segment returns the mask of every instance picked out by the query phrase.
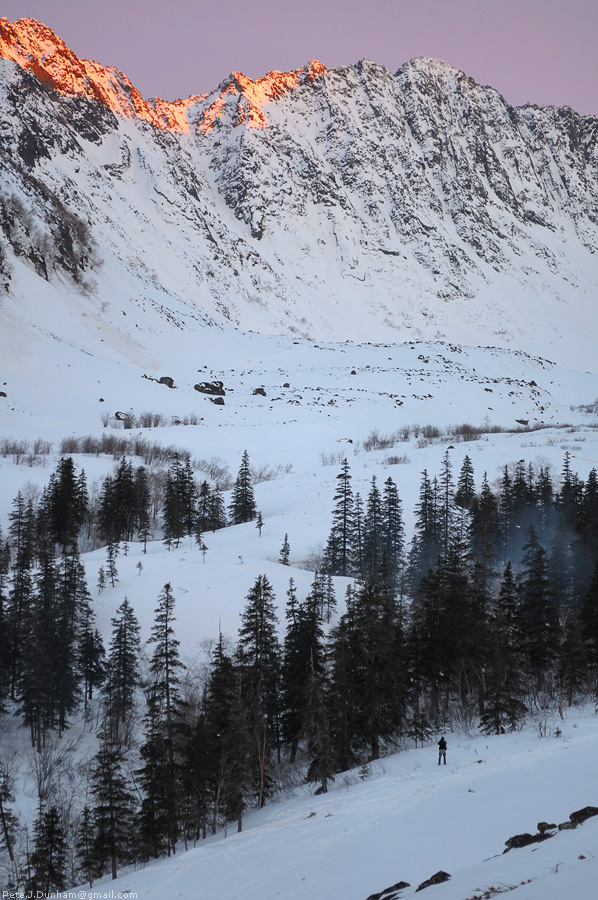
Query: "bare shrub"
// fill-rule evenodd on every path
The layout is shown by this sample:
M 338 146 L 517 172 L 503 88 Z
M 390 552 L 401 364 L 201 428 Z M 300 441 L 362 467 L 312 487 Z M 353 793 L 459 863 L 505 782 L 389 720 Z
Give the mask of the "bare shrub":
M 263 482 L 275 480 L 285 474 L 290 474 L 293 469 L 292 463 L 283 464 L 281 463 L 274 466 L 265 465 L 258 468 L 251 467 L 251 479 L 253 484 L 257 484 Z
M 29 441 L 10 438 L 4 438 L 0 444 L 0 453 L 5 458 L 11 455 L 15 465 L 19 465 L 25 458 L 30 449 Z

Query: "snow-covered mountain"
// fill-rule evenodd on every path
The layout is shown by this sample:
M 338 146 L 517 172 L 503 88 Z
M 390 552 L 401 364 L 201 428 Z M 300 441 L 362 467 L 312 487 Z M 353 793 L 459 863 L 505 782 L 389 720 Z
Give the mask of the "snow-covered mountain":
M 143 329 L 203 331 L 203 325 L 214 324 L 315 339 L 389 341 L 428 339 L 512 347 L 590 367 L 598 335 L 595 302 L 598 285 L 598 118 L 580 116 L 568 108 L 510 107 L 494 89 L 481 86 L 446 63 L 428 59 L 412 59 L 394 74 L 370 61 L 329 70 L 316 61 L 293 73 L 272 72 L 254 82 L 235 72 L 211 92 L 176 101 L 144 100 L 122 72 L 76 57 L 52 31 L 33 19 L 0 20 L 0 264 L 2 287 L 3 342 L 14 327 L 27 348 L 38 339 L 49 307 L 53 319 L 63 307 L 86 320 L 81 344 L 87 352 L 104 352 L 107 327 L 119 358 L 148 355 Z
M 210 533 L 205 558 L 192 543 L 170 553 L 155 534 L 145 555 L 137 542 L 119 560 L 119 582 L 99 594 L 95 586 L 105 547 L 82 554 L 99 627 L 107 640 L 116 608 L 128 596 L 148 638 L 160 588 L 173 582 L 182 652 L 190 667 L 205 664 L 205 646 L 221 631 L 234 642 L 246 593 L 257 575 L 265 572 L 275 588 L 281 625 L 289 573 L 305 597 L 329 529 L 338 465 L 348 456 L 355 488 L 365 497 L 373 475 L 396 480 L 410 534 L 422 468 L 435 473 L 449 447 L 455 473 L 470 453 L 478 485 L 483 472 L 495 483 L 504 466 L 523 459 L 558 476 L 565 451 L 582 479 L 597 465 L 598 120 L 566 109 L 509 106 L 500 95 L 442 62 L 418 58 L 393 73 L 368 61 L 330 71 L 316 61 L 295 72 L 269 73 L 255 82 L 234 72 L 212 92 L 178 100 L 144 99 L 121 71 L 78 58 L 50 29 L 32 19 L 0 21 L 0 523 L 4 529 L 15 492 L 38 498 L 62 450 L 84 468 L 93 494 L 114 463 L 111 453 L 97 453 L 92 442 L 116 437 L 138 439 L 188 450 L 203 478 L 217 465 L 234 473 L 245 448 L 254 468 L 264 534 L 251 522 Z M 524 900 L 589 900 L 594 896 L 596 820 L 502 857 L 506 838 L 533 829 L 538 819 L 559 822 L 596 799 L 591 790 L 598 734 L 591 708 L 556 718 L 545 711 L 513 735 L 481 739 L 472 728 L 450 736 L 448 769 L 436 770 L 433 744 L 392 755 L 363 772 L 342 773 L 326 797 L 298 785 L 263 810 L 248 813 L 243 835 L 214 835 L 195 850 L 120 877 L 117 889 L 149 897 L 262 898 L 362 900 L 406 879 L 405 898 L 440 867 L 452 873 L 451 881 L 432 889 L 443 900 L 490 897 L 507 891 Z M 20 811 L 33 818 L 34 788 L 24 780 Z M 278 562 L 285 534 L 291 543 L 290 568 Z M 218 398 L 195 387 L 222 381 Z M 72 728 L 92 740 L 78 719 Z M 336 579 L 340 603 L 346 579 Z

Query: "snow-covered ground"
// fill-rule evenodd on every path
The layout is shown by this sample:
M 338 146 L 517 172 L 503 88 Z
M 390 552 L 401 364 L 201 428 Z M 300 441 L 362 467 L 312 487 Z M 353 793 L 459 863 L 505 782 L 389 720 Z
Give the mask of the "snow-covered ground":
M 598 881 L 598 818 L 590 819 L 575 830 L 558 832 L 551 839 L 503 854 L 507 838 L 525 832 L 536 833 L 537 822 L 564 823 L 572 812 L 598 803 L 595 771 L 598 748 L 598 721 L 592 709 L 567 711 L 564 721 L 539 719 L 516 734 L 496 737 L 448 733 L 448 765 L 437 767 L 435 741 L 421 749 L 406 749 L 371 765 L 363 780 L 356 770 L 339 776 L 327 795 L 314 796 L 313 788 L 299 787 L 289 796 L 246 816 L 243 833 L 214 836 L 194 849 L 94 886 L 95 890 L 113 890 L 129 897 L 192 900 L 362 900 L 402 881 L 410 883 L 399 896 L 410 897 L 421 883 L 442 869 L 451 875 L 450 881 L 427 889 L 434 900 L 469 900 L 511 891 L 514 900 L 594 900 Z

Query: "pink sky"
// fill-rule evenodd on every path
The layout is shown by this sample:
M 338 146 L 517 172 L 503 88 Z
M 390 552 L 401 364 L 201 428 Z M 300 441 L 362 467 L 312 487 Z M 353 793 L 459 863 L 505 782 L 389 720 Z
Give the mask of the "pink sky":
M 292 70 L 315 58 L 329 67 L 354 63 L 365 56 L 394 71 L 414 55 L 443 58 L 482 84 L 492 84 L 512 105 L 527 103 L 569 105 L 583 114 L 598 114 L 598 0 L 294 0 L 220 0 L 76 0 L 1 0 L 0 14 L 11 20 L 26 16 L 38 18 L 55 31 L 77 55 L 122 69 L 145 98 L 158 95 L 168 100 L 211 91 L 234 69 L 254 79 L 272 69 Z

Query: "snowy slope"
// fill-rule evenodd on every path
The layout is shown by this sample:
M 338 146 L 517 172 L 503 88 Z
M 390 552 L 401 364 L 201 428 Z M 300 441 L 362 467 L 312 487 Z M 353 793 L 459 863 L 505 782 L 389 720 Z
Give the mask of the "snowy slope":
M 297 788 L 293 795 L 247 816 L 243 833 L 212 838 L 197 848 L 103 884 L 103 888 L 132 892 L 140 898 L 171 898 L 211 900 L 260 900 L 267 897 L 294 900 L 362 900 L 402 881 L 410 883 L 398 896 L 411 898 L 420 884 L 441 869 L 452 875 L 449 882 L 429 888 L 428 896 L 444 900 L 490 897 L 503 891 L 518 900 L 593 900 L 598 870 L 596 851 L 598 819 L 591 819 L 573 831 L 562 831 L 545 842 L 503 853 L 507 838 L 523 832 L 535 833 L 537 821 L 561 824 L 576 810 L 596 803 L 594 771 L 598 739 L 598 722 L 588 709 L 582 713 L 570 710 L 565 720 L 548 724 L 549 736 L 540 738 L 532 727 L 514 735 L 497 737 L 449 736 L 448 765 L 436 766 L 435 745 L 405 751 L 374 764 L 364 782 L 355 771 L 340 777 L 327 795 L 314 796 L 309 788 Z
M 397 482 L 409 536 L 422 470 L 436 474 L 449 447 L 455 475 L 469 453 L 478 485 L 485 471 L 494 483 L 505 465 L 523 459 L 558 476 L 565 451 L 582 479 L 598 464 L 596 317 L 598 225 L 596 119 L 565 110 L 509 107 L 499 95 L 438 60 L 411 60 L 394 75 L 368 61 L 330 71 L 318 64 L 252 81 L 235 72 L 211 93 L 180 102 L 144 101 L 122 73 L 76 57 L 49 30 L 31 21 L 15 30 L 0 21 L 0 445 L 0 522 L 4 529 L 15 492 L 37 496 L 55 466 L 63 438 L 110 435 L 137 437 L 189 450 L 203 478 L 213 458 L 235 475 L 243 449 L 264 477 L 254 488 L 265 526 L 260 537 L 253 522 L 206 535 L 207 555 L 186 544 L 169 553 L 158 539 L 118 557 L 119 582 L 99 595 L 95 587 L 105 549 L 83 554 L 98 624 L 106 639 L 115 610 L 128 597 L 148 638 L 158 594 L 168 580 L 176 598 L 177 634 L 186 663 L 200 667 L 219 630 L 234 641 L 246 595 L 259 574 L 266 573 L 276 592 L 281 624 L 289 575 L 305 597 L 328 532 L 339 461 L 348 456 L 355 490 L 366 496 L 372 476 Z M 451 872 L 451 882 L 430 889 L 440 900 L 468 900 L 493 886 L 525 900 L 594 900 L 596 819 L 542 844 L 501 855 L 506 838 L 543 820 L 561 822 L 574 810 L 597 801 L 593 788 L 598 722 L 588 710 L 503 738 L 449 735 L 449 766 L 438 771 L 432 747 L 406 750 L 375 765 L 365 783 L 354 772 L 340 777 L 326 798 L 302 789 L 246 819 L 244 834 L 213 838 L 193 851 L 122 876 L 114 887 L 154 898 L 360 900 L 404 879 L 414 888 L 440 868 Z M 114 458 L 74 452 L 92 490 L 114 465 Z M 195 384 L 222 380 L 225 404 L 216 406 Z M 463 442 L 453 426 L 486 426 L 477 439 Z M 164 419 L 161 427 L 141 428 L 138 418 L 148 410 Z M 277 562 L 285 533 L 291 544 L 291 567 Z M 129 413 L 137 424 L 125 431 L 115 412 Z M 38 438 L 52 443 L 50 453 L 33 453 Z M 373 431 L 388 445 L 371 450 Z M 341 610 L 345 579 L 335 579 Z M 157 380 L 173 377 L 173 390 Z
M 509 347 L 588 367 L 593 362 L 596 332 L 598 161 L 596 120 L 562 108 L 510 107 L 495 90 L 480 86 L 446 63 L 422 58 L 403 65 L 395 75 L 369 61 L 328 71 L 316 62 L 295 73 L 271 73 L 255 82 L 235 72 L 211 93 L 172 103 L 142 100 L 124 74 L 78 58 L 50 30 L 30 19 L 0 27 L 0 104 L 2 131 L 0 225 L 0 268 L 8 296 L 2 303 L 3 336 L 16 326 L 28 349 L 35 345 L 46 317 L 64 319 L 74 303 L 86 326 L 78 346 L 95 351 L 99 325 L 113 329 L 112 349 L 122 359 L 146 359 L 148 330 L 189 331 L 205 342 L 205 324 L 233 325 L 248 330 L 332 340 L 438 340 Z

